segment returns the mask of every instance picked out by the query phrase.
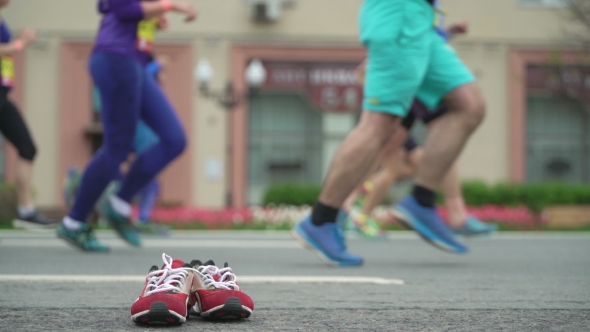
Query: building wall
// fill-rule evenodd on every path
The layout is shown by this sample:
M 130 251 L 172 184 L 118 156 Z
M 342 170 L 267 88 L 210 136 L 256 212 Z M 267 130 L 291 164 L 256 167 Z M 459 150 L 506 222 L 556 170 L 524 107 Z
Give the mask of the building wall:
M 488 117 L 470 142 L 461 158 L 462 176 L 470 178 L 481 178 L 492 181 L 510 178 L 509 148 L 510 144 L 509 125 L 512 114 L 508 97 L 510 77 L 508 62 L 509 51 L 516 47 L 549 50 L 568 46 L 567 40 L 564 36 L 564 14 L 556 9 L 520 6 L 517 0 L 445 0 L 446 22 L 469 20 L 470 34 L 452 43 L 478 78 L 488 102 Z M 184 24 L 181 17 L 171 14 L 172 29 L 158 36 L 158 41 L 192 46 L 193 64 L 204 57 L 209 59 L 215 71 L 213 88 L 220 89 L 236 74 L 231 51 L 235 46 L 285 46 L 325 48 L 358 47 L 357 16 L 362 0 L 298 0 L 291 8 L 284 8 L 282 19 L 278 23 L 267 24 L 253 23 L 249 17 L 249 9 L 243 0 L 191 0 L 199 10 L 199 20 L 192 24 Z M 38 204 L 48 206 L 60 204 L 61 171 L 59 162 L 60 76 L 61 46 L 67 42 L 91 42 L 100 20 L 95 10 L 95 1 L 65 0 L 13 1 L 2 15 L 14 30 L 27 26 L 38 28 L 40 36 L 39 43 L 26 51 L 23 103 L 40 151 L 34 175 Z M 234 131 L 229 129 L 231 115 L 213 101 L 199 98 L 195 89 L 190 134 L 192 204 L 211 207 L 224 205 L 229 187 L 235 188 L 235 177 L 244 174 L 232 169 L 233 160 L 227 160 L 227 150 Z M 206 166 L 214 167 L 217 162 L 225 166 L 221 177 L 210 175 Z

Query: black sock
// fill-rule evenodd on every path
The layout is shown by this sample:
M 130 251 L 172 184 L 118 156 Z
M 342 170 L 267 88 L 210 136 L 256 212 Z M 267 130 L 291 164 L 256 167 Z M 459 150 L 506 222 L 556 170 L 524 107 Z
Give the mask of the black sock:
M 320 226 L 326 223 L 335 223 L 338 215 L 339 209 L 335 208 L 325 205 L 320 202 L 317 202 L 313 209 L 311 218 L 313 225 Z
M 413 195 L 420 206 L 431 208 L 435 206 L 436 194 L 435 192 L 429 189 L 419 185 L 414 185 L 413 191 Z

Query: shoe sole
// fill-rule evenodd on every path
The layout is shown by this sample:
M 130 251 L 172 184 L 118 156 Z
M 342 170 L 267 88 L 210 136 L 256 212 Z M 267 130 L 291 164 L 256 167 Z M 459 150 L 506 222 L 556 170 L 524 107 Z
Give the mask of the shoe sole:
M 207 311 L 199 313 L 201 317 L 207 319 L 241 319 L 250 317 L 253 311 L 249 308 L 243 305 L 239 299 L 235 297 L 231 297 L 226 300 L 225 304 L 213 308 Z M 196 309 L 194 312 L 196 313 Z
M 415 230 L 411 227 L 412 226 L 405 221 L 405 217 L 402 213 L 395 209 L 391 211 L 391 213 L 396 220 L 400 223 L 400 225 L 408 230 Z
M 13 227 L 17 229 L 36 230 L 47 230 L 54 229 L 57 227 L 58 223 L 53 224 L 49 225 L 45 225 L 32 222 L 20 219 L 14 219 L 12 222 Z
M 432 233 L 424 227 L 416 227 L 410 218 L 406 217 L 411 213 L 402 211 L 397 211 L 396 217 L 403 225 L 409 229 L 416 231 L 421 238 L 428 243 L 437 248 L 443 251 L 451 253 L 462 253 L 455 250 L 451 247 L 437 240 L 433 239 L 425 234 L 423 233 Z
M 321 251 L 311 244 L 309 240 L 308 240 L 297 231 L 298 225 L 293 229 L 291 230 L 291 234 L 295 239 L 297 241 L 304 247 L 312 252 L 319 258 L 327 264 L 334 267 L 359 266 L 363 264 L 343 264 L 333 260 L 328 257 Z
M 295 239 L 298 242 L 304 247 L 312 252 L 321 260 L 327 264 L 334 267 L 338 267 L 341 266 L 337 263 L 331 260 L 326 256 L 319 250 L 317 249 L 312 245 L 302 236 L 299 233 L 296 229 L 291 230 L 291 234 Z
M 141 324 L 178 325 L 186 322 L 186 317 L 168 309 L 167 305 L 163 302 L 155 302 L 151 305 L 149 310 L 138 313 L 132 316 L 133 323 Z

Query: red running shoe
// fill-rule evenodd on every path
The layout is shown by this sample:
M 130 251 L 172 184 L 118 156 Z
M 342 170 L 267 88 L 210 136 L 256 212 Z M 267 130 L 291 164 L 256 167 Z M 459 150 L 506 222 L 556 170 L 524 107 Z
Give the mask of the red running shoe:
M 193 260 L 190 265 L 196 270 L 191 297 L 193 305 L 191 312 L 205 318 L 228 319 L 235 319 L 248 318 L 252 313 L 254 309 L 254 304 L 251 298 L 245 293 L 241 291 L 238 285 L 236 276 L 226 262 L 223 269 L 216 267 L 213 261 L 209 261 L 203 264 L 201 261 Z
M 180 260 L 174 260 L 169 256 L 163 253 L 162 258 L 164 262 L 164 266 L 160 269 L 156 266 L 152 266 L 146 277 L 146 282 L 143 291 L 137 300 L 132 304 L 131 309 L 132 320 L 136 323 L 141 324 L 181 324 L 185 322 L 188 312 L 189 300 L 193 283 L 195 272 L 189 265 Z

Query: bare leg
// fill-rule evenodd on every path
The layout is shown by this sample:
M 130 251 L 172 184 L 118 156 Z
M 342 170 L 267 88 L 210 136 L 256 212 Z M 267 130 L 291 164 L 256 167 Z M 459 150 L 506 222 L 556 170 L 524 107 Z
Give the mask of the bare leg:
M 16 176 L 17 191 L 19 206 L 27 208 L 31 208 L 34 207 L 31 188 L 33 168 L 33 165 L 31 161 L 20 158 L 18 160 Z
M 405 153 L 406 152 L 401 149 L 396 152 L 389 155 L 384 161 L 383 168 L 372 176 L 369 180 L 373 186 L 373 190 L 368 193 L 364 202 L 362 209 L 362 214 L 370 216 L 375 207 L 381 202 L 392 184 L 397 180 L 400 169 L 399 168 L 404 167 Z
M 485 106 L 483 97 L 476 83 L 470 83 L 454 90 L 444 98 L 449 110 L 448 114 L 438 119 L 437 123 L 429 133 L 424 148 L 424 157 L 418 168 L 416 184 L 434 191 L 439 187 L 443 179 L 462 150 L 470 136 L 482 121 L 485 114 Z
M 442 183 L 442 189 L 445 199 L 445 205 L 449 214 L 449 225 L 454 228 L 461 228 L 467 220 L 467 213 L 462 194 L 459 176 L 458 164 L 455 162 L 445 177 Z
M 363 112 L 359 125 L 348 135 L 339 148 L 333 160 L 319 199 L 322 204 L 336 208 L 340 208 L 347 197 L 365 177 L 367 172 L 375 160 L 379 155 L 381 149 L 395 130 L 400 122 L 400 118 L 385 113 L 369 112 Z

